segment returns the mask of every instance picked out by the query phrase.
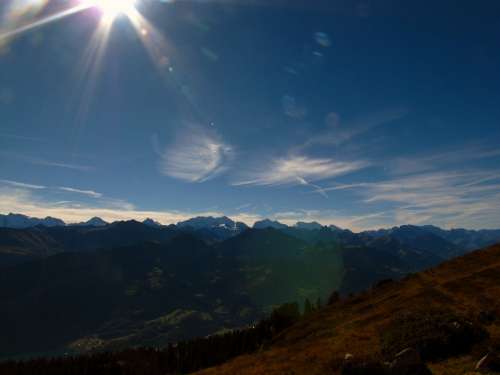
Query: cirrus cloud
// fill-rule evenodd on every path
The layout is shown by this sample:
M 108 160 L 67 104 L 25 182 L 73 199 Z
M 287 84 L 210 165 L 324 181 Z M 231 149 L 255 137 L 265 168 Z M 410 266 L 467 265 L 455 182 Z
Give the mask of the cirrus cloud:
M 10 185 L 10 186 L 22 188 L 39 190 L 46 189 L 46 186 L 21 182 L 11 180 L 1 179 L 0 178 L 0 183 Z
M 226 171 L 233 155 L 233 148 L 223 142 L 217 134 L 197 127 L 192 126 L 171 145 L 166 148 L 165 152 L 161 155 L 160 172 L 167 176 L 184 181 L 191 182 L 203 182 L 209 180 Z
M 85 190 L 69 187 L 58 187 L 59 190 L 72 193 L 81 194 L 89 197 L 96 198 L 100 198 L 104 195 L 103 194 L 92 190 Z
M 274 160 L 268 168 L 259 170 L 249 173 L 243 178 L 233 183 L 233 185 L 260 185 L 264 186 L 289 185 L 299 184 L 308 186 L 311 182 L 323 180 L 346 174 L 365 168 L 368 164 L 362 161 L 338 161 L 328 158 L 316 158 L 300 155 L 293 155 L 286 158 L 279 158 Z

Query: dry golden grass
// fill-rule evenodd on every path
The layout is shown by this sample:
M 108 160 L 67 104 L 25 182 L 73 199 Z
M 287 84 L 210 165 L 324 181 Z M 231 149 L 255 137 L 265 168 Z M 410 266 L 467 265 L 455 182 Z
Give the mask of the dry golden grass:
M 432 269 L 408 277 L 398 283 L 391 283 L 344 300 L 310 315 L 296 324 L 276 338 L 269 349 L 250 355 L 241 356 L 221 366 L 204 370 L 198 373 L 207 375 L 218 374 L 246 374 L 250 375 L 295 374 L 320 375 L 336 373 L 346 353 L 350 353 L 359 358 L 381 358 L 380 334 L 395 315 L 404 312 L 425 309 L 445 307 L 458 314 L 476 318 L 481 311 L 493 311 L 500 317 L 500 244 L 484 250 L 478 251 L 445 263 Z M 500 341 L 500 325 L 498 321 L 486 327 L 490 335 L 490 341 L 477 347 L 468 355 L 436 363 L 430 363 L 429 366 L 435 375 L 456 375 L 472 373 L 475 363 L 485 353 L 487 344 L 496 346 Z

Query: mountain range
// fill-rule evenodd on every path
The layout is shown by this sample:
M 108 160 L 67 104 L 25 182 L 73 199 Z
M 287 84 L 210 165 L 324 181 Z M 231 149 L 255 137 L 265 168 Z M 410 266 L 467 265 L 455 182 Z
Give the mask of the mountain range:
M 50 217 L 47 217 L 43 219 L 29 217 L 25 215 L 9 213 L 10 214 L 4 215 L 0 214 L 0 227 L 13 228 L 27 228 L 36 226 L 41 225 L 48 227 L 57 226 L 62 226 L 66 225 L 62 220 Z
M 471 250 L 487 246 L 496 242 L 500 239 L 500 229 L 494 230 L 481 230 L 453 229 L 447 230 L 431 225 L 418 226 L 414 225 L 406 225 L 385 229 L 365 231 L 356 234 L 348 230 L 340 228 L 334 225 L 325 226 L 317 222 L 298 222 L 291 226 L 273 220 L 265 219 L 254 223 L 252 228 L 257 229 L 274 228 L 303 239 L 311 238 L 314 242 L 321 233 L 331 240 L 331 236 L 325 233 L 336 233 L 337 237 L 345 238 L 357 236 L 367 238 L 395 237 L 404 241 L 411 241 L 419 237 L 434 235 L 443 239 L 465 250 Z M 150 218 L 145 219 L 142 223 L 150 227 L 175 229 L 195 233 L 206 240 L 219 241 L 238 235 L 251 227 L 242 222 L 236 222 L 225 216 L 223 217 L 196 217 L 166 226 Z M 35 218 L 20 214 L 10 213 L 6 215 L 0 214 L 0 228 L 23 229 L 42 227 L 50 228 L 55 227 L 104 227 L 115 225 L 123 222 L 109 223 L 98 217 L 94 217 L 84 222 L 67 224 L 63 220 L 51 217 L 42 218 Z M 132 220 L 128 222 L 136 222 Z
M 105 223 L 95 218 L 89 221 L 95 225 L 66 225 L 48 226 L 40 224 L 26 228 L 0 228 L 0 299 L 3 304 L 0 315 L 0 353 L 8 357 L 30 353 L 85 352 L 104 349 L 118 349 L 140 345 L 159 346 L 198 336 L 202 336 L 250 325 L 265 316 L 277 305 L 288 302 L 325 301 L 334 289 L 344 296 L 367 289 L 381 280 L 399 280 L 410 274 L 436 265 L 446 260 L 466 253 L 474 248 L 500 242 L 500 231 L 444 230 L 436 227 L 407 225 L 386 230 L 355 233 L 332 226 L 323 226 L 317 223 L 302 223 L 292 226 L 266 220 L 251 228 L 227 218 L 198 218 L 165 227 L 153 221 L 128 221 Z

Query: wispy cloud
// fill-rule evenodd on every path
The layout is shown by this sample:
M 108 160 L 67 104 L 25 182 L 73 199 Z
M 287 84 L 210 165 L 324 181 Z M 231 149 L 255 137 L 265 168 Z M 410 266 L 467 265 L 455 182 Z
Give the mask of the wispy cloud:
M 32 164 L 50 167 L 52 167 L 68 169 L 80 171 L 90 171 L 94 169 L 93 167 L 85 165 L 76 164 L 61 162 L 50 161 L 42 159 L 35 158 L 31 158 L 30 161 Z
M 297 184 L 313 186 L 312 182 L 323 180 L 350 173 L 366 167 L 368 164 L 362 161 L 337 161 L 327 158 L 315 158 L 295 155 L 285 158 L 274 159 L 268 167 L 249 173 L 241 179 L 233 183 L 233 185 L 266 185 L 270 186 L 283 185 L 292 185 Z
M 99 193 L 92 190 L 83 190 L 75 188 L 67 187 L 58 187 L 59 190 L 72 193 L 75 193 L 87 196 L 94 198 L 100 198 L 104 195 L 101 193 Z
M 446 227 L 457 227 L 457 226 L 490 228 L 500 226 L 500 171 L 494 170 L 471 170 L 467 171 L 423 172 L 402 177 L 390 178 L 377 182 L 369 182 L 345 185 L 338 185 L 323 189 L 327 191 L 352 189 L 361 195 L 363 203 L 369 205 L 392 204 L 391 210 L 394 224 L 415 224 L 432 223 Z
M 198 127 L 190 126 L 186 132 L 179 136 L 175 142 L 167 147 L 165 151 L 161 156 L 160 171 L 164 175 L 181 180 L 191 182 L 202 182 L 211 179 L 227 170 L 229 162 L 232 160 L 233 152 L 233 148 L 222 141 L 219 136 L 213 132 Z
M 78 188 L 61 186 L 55 187 L 29 183 L 16 181 L 5 179 L 0 179 L 0 185 L 7 185 L 12 187 L 25 189 L 36 190 L 46 190 L 50 192 L 61 191 L 69 193 L 83 195 L 94 198 L 102 198 L 104 194 L 91 190 L 80 189 Z
M 69 163 L 65 161 L 64 162 L 48 160 L 38 157 L 33 157 L 20 154 L 21 153 L 6 151 L 2 151 L 1 154 L 6 157 L 35 165 L 50 167 L 60 168 L 74 170 L 84 172 L 90 171 L 96 169 L 91 166 L 74 163 Z
M 276 186 L 281 185 L 302 185 L 311 187 L 314 192 L 328 198 L 328 190 L 321 187 L 317 182 L 348 174 L 369 166 L 370 162 L 358 160 L 340 160 L 332 156 L 339 153 L 340 146 L 376 127 L 395 121 L 406 115 L 407 109 L 392 109 L 351 120 L 343 121 L 337 113 L 332 112 L 327 115 L 325 121 L 326 125 L 325 129 L 310 137 L 304 142 L 290 149 L 287 157 L 277 158 L 261 163 L 262 167 L 241 173 L 232 184 L 237 186 L 246 185 Z M 311 154 L 329 155 L 326 157 L 310 157 Z
M 23 188 L 41 190 L 41 189 L 45 189 L 47 188 L 46 186 L 33 184 L 26 183 L 15 181 L 10 180 L 0 179 L 0 182 L 11 186 Z

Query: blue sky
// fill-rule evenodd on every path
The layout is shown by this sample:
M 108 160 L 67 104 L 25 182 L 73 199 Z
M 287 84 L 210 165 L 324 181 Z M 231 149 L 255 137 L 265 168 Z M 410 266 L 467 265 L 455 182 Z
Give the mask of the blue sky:
M 498 73 L 500 62 L 498 18 L 500 7 L 497 1 L 464 2 L 338 1 L 171 1 L 137 0 L 133 8 L 116 15 L 97 0 L 9 0 L 0 7 L 0 212 L 60 217 L 68 221 L 80 221 L 96 215 L 109 220 L 152 217 L 166 224 L 195 215 L 227 215 L 249 223 L 266 216 L 286 222 L 315 220 L 357 230 L 405 224 L 435 224 L 445 227 L 500 228 L 500 79 Z M 38 27 L 28 26 L 74 6 L 86 9 Z

